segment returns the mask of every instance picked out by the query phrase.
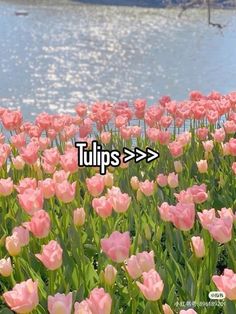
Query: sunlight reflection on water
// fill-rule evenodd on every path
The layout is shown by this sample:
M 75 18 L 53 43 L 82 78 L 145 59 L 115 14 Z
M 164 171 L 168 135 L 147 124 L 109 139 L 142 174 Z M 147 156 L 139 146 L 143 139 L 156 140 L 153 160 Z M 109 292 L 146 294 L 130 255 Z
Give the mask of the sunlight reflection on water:
M 23 1 L 0 2 L 0 58 L 1 62 L 0 73 L 0 106 L 21 107 L 27 117 L 40 111 L 59 112 L 71 112 L 78 101 L 92 102 L 98 100 L 132 100 L 138 97 L 147 98 L 151 103 L 166 93 L 176 99 L 186 98 L 189 90 L 198 89 L 206 93 L 215 90 L 225 93 L 236 89 L 236 17 L 233 11 L 213 11 L 214 20 L 227 25 L 222 32 L 206 25 L 206 12 L 202 10 L 189 11 L 179 20 L 178 10 L 152 9 L 65 3 L 57 6 L 38 1 L 36 5 L 26 5 Z M 30 13 L 27 17 L 16 17 L 14 11 L 25 9 Z

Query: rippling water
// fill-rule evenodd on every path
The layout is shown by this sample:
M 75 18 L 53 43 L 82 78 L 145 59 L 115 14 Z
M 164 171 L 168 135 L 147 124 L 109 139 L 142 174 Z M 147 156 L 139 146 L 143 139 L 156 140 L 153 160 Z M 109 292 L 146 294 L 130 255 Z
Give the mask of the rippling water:
M 214 11 L 213 15 L 214 21 L 227 25 L 222 31 L 206 26 L 206 10 L 190 10 L 179 20 L 177 9 L 148 9 L 136 7 L 125 7 L 82 4 L 68 1 L 33 1 L 19 1 L 0 1 L 0 106 L 21 107 L 27 117 L 40 111 L 59 112 L 70 112 L 78 101 L 92 102 L 98 100 L 131 100 L 137 97 L 147 98 L 151 103 L 161 95 L 167 94 L 177 99 L 185 98 L 191 89 L 198 89 L 206 93 L 215 90 L 225 93 L 236 89 L 236 18 L 235 11 Z M 13 13 L 18 10 L 27 10 L 30 14 L 21 18 Z

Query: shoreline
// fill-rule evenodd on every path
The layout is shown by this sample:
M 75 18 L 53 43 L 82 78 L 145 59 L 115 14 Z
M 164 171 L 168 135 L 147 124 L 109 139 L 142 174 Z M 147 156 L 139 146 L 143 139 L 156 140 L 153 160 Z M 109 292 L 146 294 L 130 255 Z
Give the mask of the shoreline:
M 180 1 L 176 0 L 176 1 L 172 3 L 168 3 L 168 1 L 164 0 L 157 0 L 159 1 L 151 0 L 59 0 L 55 1 L 35 0 L 37 1 L 29 0 L 22 0 L 18 1 L 14 0 L 0 0 L 0 4 L 12 5 L 37 6 L 46 5 L 50 7 L 60 6 L 75 5 L 75 6 L 80 5 L 99 5 L 106 6 L 129 7 L 135 7 L 155 9 L 166 9 L 170 10 L 175 9 L 181 9 L 190 2 Z M 232 10 L 236 9 L 236 1 L 227 1 L 226 1 L 211 3 L 211 9 L 218 10 Z M 203 10 L 207 9 L 207 3 L 203 3 L 201 4 L 195 4 L 185 10 L 188 11 L 192 9 Z

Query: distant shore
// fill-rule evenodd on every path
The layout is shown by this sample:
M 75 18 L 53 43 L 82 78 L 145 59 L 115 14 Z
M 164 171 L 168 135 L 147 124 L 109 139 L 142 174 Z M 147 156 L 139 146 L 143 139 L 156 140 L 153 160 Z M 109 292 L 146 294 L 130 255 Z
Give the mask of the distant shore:
M 131 6 L 151 8 L 176 8 L 184 6 L 189 6 L 187 5 L 193 1 L 179 0 L 55 0 L 57 1 L 51 0 L 0 0 L 0 3 L 5 3 L 9 4 L 10 3 L 20 5 L 18 4 L 27 5 L 42 5 L 42 4 L 55 6 L 59 5 L 76 4 L 74 5 L 81 4 L 111 5 L 118 6 Z M 236 0 L 211 0 L 211 7 L 215 9 L 236 9 Z M 206 8 L 206 2 L 201 3 L 201 1 L 199 0 L 199 3 L 193 5 L 191 8 Z

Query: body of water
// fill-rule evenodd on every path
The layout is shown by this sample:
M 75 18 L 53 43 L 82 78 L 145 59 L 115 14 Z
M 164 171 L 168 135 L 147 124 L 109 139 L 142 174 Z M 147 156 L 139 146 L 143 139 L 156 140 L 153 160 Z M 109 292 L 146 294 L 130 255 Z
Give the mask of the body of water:
M 0 105 L 12 108 L 21 107 L 26 117 L 33 115 L 40 111 L 57 112 L 70 112 L 78 101 L 82 101 L 90 103 L 99 100 L 119 101 L 140 98 L 147 98 L 151 104 L 162 95 L 169 95 L 177 100 L 186 98 L 190 90 L 196 89 L 206 93 L 215 90 L 226 93 L 236 89 L 236 15 L 234 10 L 213 10 L 213 21 L 225 25 L 222 31 L 213 27 L 208 27 L 206 19 L 206 10 L 188 10 L 182 17 L 178 18 L 179 9 L 151 9 L 139 7 L 93 5 L 69 1 L 19 1 L 0 1 Z M 28 16 L 15 16 L 17 10 L 28 10 Z

